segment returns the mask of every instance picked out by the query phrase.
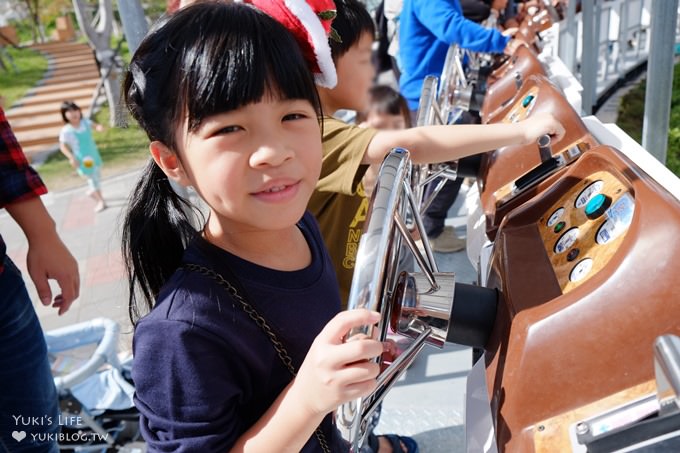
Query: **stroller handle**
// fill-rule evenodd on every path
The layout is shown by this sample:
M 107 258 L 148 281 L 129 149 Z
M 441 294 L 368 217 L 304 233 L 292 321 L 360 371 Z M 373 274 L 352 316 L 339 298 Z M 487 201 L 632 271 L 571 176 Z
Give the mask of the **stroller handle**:
M 117 354 L 117 346 L 120 327 L 115 321 L 107 318 L 95 318 L 95 319 L 53 330 L 45 333 L 45 339 L 47 344 L 48 352 L 54 353 L 94 343 L 98 344 L 96 349 L 88 361 L 76 369 L 65 375 L 53 378 L 58 392 L 78 384 L 94 374 L 103 364 L 108 363 L 119 371 L 121 367 Z

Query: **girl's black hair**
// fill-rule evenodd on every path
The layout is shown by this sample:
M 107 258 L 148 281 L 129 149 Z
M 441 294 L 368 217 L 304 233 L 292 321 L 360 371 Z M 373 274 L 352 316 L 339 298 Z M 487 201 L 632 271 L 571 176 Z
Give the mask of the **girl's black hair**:
M 82 112 L 80 108 L 76 103 L 72 101 L 66 100 L 61 104 L 60 109 L 61 115 L 64 122 L 64 123 L 68 123 L 69 122 L 66 116 L 66 112 L 69 111 L 76 110 L 81 112 L 81 116 L 82 116 Z
M 365 32 L 375 37 L 376 29 L 375 24 L 370 14 L 362 3 L 357 0 L 334 0 L 336 7 L 336 16 L 332 23 L 332 27 L 336 30 L 341 40 L 340 42 L 330 39 L 329 42 L 331 49 L 332 57 L 335 62 L 360 40 Z
M 249 5 L 218 2 L 200 2 L 187 7 L 163 19 L 143 40 L 134 55 L 124 81 L 124 96 L 128 109 L 152 141 L 160 141 L 174 151 L 178 149 L 175 136 L 178 127 L 187 127 L 188 131 L 195 131 L 207 117 L 258 102 L 266 95 L 287 99 L 307 99 L 321 116 L 320 103 L 312 75 L 293 36 L 280 23 Z M 151 160 L 147 165 L 131 196 L 123 225 L 122 248 L 130 288 L 129 313 L 133 324 L 146 312 L 152 308 L 161 287 L 179 266 L 185 246 L 196 233 L 188 203 L 176 194 L 162 170 Z
M 398 91 L 387 85 L 375 85 L 369 89 L 369 98 L 370 98 L 368 111 L 357 113 L 357 122 L 365 121 L 369 112 L 374 111 L 378 113 L 392 115 L 400 115 L 404 118 L 406 127 L 409 128 L 412 126 L 411 121 L 411 114 L 407 103 L 405 99 Z

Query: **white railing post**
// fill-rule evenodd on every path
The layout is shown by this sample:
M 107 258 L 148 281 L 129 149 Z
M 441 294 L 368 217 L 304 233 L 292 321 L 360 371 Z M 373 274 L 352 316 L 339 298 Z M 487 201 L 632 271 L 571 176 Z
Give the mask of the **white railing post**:
M 596 98 L 597 76 L 598 34 L 596 34 L 596 29 L 595 24 L 599 22 L 599 18 L 595 18 L 595 6 L 596 0 L 583 0 L 582 5 L 582 12 L 583 32 L 580 73 L 581 78 L 580 82 L 583 87 L 582 98 L 582 110 L 585 115 L 590 115 Z

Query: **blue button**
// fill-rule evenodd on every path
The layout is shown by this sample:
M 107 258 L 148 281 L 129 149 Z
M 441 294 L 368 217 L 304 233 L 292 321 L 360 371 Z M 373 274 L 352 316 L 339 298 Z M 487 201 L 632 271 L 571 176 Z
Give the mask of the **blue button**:
M 597 194 L 591 198 L 588 202 L 585 207 L 585 215 L 590 216 L 597 212 L 602 207 L 606 200 L 606 196 L 602 194 Z
M 533 101 L 534 97 L 533 95 L 528 95 L 523 99 L 522 104 L 524 108 L 528 107 L 529 104 Z

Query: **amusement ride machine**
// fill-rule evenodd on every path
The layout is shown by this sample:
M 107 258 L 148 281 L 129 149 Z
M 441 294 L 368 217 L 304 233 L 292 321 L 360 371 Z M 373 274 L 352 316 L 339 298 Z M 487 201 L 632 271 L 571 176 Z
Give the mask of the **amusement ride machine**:
M 355 451 L 365 436 L 368 418 L 426 343 L 440 347 L 447 342 L 470 346 L 481 352 L 468 377 L 466 401 L 466 447 L 469 452 L 547 452 L 680 451 L 680 292 L 672 276 L 680 274 L 680 180 L 615 125 L 602 124 L 594 117 L 582 118 L 543 71 L 521 74 L 522 82 L 509 94 L 495 95 L 490 83 L 475 105 L 496 105 L 482 114 L 483 122 L 514 122 L 540 111 L 549 111 L 563 123 L 567 134 L 556 143 L 543 136 L 536 144 L 499 149 L 486 154 L 474 170 L 480 210 L 469 213 L 480 228 L 468 228 L 468 253 L 479 274 L 477 285 L 458 283 L 453 273 L 440 272 L 422 226 L 423 184 L 457 176 L 456 164 L 426 169 L 411 164 L 408 149 L 394 149 L 382 164 L 360 244 L 349 303 L 350 309 L 363 307 L 382 312 L 380 323 L 351 331 L 347 337 L 376 333 L 384 340 L 388 327 L 415 340 L 378 378 L 378 389 L 371 395 L 341 406 L 335 418 Z M 448 124 L 461 98 L 431 80 L 424 85 L 419 124 Z M 397 263 L 404 244 L 419 265 L 416 272 L 399 271 Z M 460 74 L 452 85 L 460 94 L 471 85 Z M 508 73 L 486 72 L 486 80 L 500 82 Z M 520 56 L 513 61 L 512 55 L 494 69 L 499 72 L 504 64 L 522 65 Z M 483 260 L 469 246 L 485 241 Z M 418 249 L 410 231 L 419 230 L 424 249 Z

